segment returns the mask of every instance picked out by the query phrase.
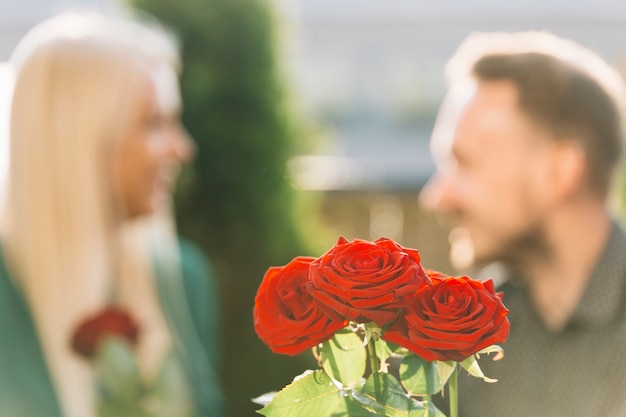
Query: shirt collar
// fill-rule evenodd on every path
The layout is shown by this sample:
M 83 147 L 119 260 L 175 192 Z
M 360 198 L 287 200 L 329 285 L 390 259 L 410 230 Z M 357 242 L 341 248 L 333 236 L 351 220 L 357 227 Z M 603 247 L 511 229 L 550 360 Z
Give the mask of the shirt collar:
M 609 238 L 600 258 L 593 269 L 587 286 L 577 307 L 569 322 L 569 326 L 597 327 L 606 325 L 613 321 L 620 311 L 624 298 L 624 293 L 626 281 L 626 236 L 620 226 L 614 221 Z

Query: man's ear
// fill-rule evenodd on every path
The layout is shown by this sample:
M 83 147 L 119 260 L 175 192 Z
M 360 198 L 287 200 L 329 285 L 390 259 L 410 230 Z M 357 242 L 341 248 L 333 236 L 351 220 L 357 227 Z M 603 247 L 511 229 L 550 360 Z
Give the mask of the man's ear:
M 551 167 L 549 171 L 550 178 L 547 179 L 551 186 L 555 197 L 561 200 L 567 199 L 579 191 L 583 184 L 587 162 L 587 157 L 585 151 L 578 141 L 571 139 L 562 139 L 554 142 L 551 157 Z

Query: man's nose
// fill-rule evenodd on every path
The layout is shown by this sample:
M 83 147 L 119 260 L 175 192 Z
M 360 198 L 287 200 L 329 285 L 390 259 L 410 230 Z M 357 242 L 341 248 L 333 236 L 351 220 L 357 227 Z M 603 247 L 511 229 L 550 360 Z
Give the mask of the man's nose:
M 454 197 L 452 180 L 445 175 L 437 171 L 427 182 L 420 192 L 419 197 L 420 204 L 424 210 L 431 212 L 444 212 L 454 210 Z

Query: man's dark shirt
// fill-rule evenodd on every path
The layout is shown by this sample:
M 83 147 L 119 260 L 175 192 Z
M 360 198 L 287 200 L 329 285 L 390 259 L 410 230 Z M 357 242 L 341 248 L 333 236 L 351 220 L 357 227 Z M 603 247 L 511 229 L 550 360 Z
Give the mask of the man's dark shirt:
M 548 330 L 535 313 L 524 288 L 507 283 L 500 288 L 505 294 L 504 303 L 510 309 L 511 334 L 504 346 L 505 357 L 497 363 L 486 357 L 480 358 L 481 367 L 487 376 L 497 378 L 498 382 L 490 384 L 468 376 L 465 371 L 460 371 L 460 417 L 626 417 L 626 237 L 620 226 L 614 225 L 609 240 L 601 257 L 595 266 L 580 303 L 564 329 L 557 332 Z

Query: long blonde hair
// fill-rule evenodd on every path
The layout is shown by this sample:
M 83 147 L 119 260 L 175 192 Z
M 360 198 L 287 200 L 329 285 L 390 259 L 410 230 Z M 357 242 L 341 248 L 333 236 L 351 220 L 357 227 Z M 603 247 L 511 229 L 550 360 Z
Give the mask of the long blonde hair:
M 12 58 L 16 73 L 10 121 L 10 162 L 6 198 L 1 227 L 3 250 L 13 278 L 30 306 L 64 413 L 70 417 L 87 417 L 93 415 L 89 366 L 70 352 L 68 341 L 73 328 L 80 319 L 108 303 L 112 294 L 120 292 L 119 301 L 137 310 L 156 341 L 155 346 L 168 344 L 170 336 L 159 309 L 145 236 L 151 225 L 160 225 L 159 230 L 167 230 L 170 219 L 166 208 L 152 218 L 119 225 L 117 219 L 121 206 L 113 198 L 110 175 L 111 158 L 115 157 L 116 146 L 139 116 L 140 100 L 147 73 L 157 65 L 177 66 L 175 45 L 164 33 L 132 20 L 91 15 L 66 14 L 47 21 L 32 30 L 19 45 Z M 172 243 L 171 228 L 159 237 L 165 246 Z

